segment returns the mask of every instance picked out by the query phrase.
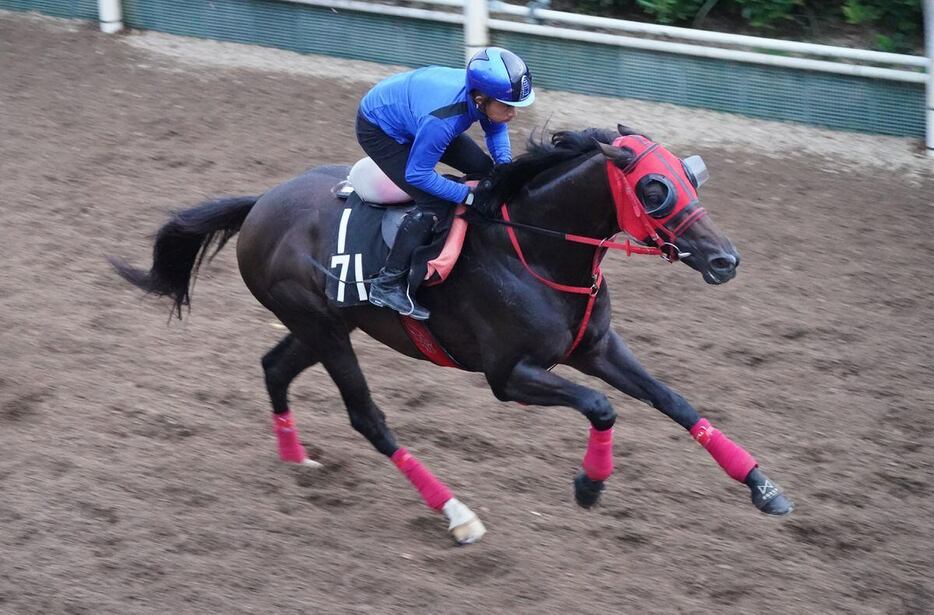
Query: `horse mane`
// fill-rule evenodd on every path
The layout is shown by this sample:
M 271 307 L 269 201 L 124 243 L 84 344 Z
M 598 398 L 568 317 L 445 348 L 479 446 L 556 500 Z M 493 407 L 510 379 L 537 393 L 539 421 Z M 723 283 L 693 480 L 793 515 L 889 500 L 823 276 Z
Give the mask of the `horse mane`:
M 492 183 L 488 203 L 501 203 L 510 201 L 525 186 L 537 176 L 564 163 L 592 153 L 598 149 L 601 144 L 611 144 L 619 135 L 642 134 L 621 125 L 615 130 L 590 128 L 579 131 L 560 131 L 553 133 L 550 139 L 545 139 L 543 129 L 530 135 L 526 152 L 508 163 L 497 166 L 489 178 Z M 490 213 L 494 216 L 499 216 L 498 210 Z M 618 164 L 624 161 L 613 160 Z

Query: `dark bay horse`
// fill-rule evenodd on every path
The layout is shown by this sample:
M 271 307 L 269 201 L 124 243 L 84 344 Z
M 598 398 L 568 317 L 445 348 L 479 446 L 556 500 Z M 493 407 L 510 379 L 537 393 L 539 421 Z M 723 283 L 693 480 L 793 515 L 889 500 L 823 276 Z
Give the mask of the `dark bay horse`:
M 417 300 L 431 310 L 430 331 L 463 369 L 483 373 L 498 400 L 577 409 L 591 423 L 582 469 L 574 480 L 576 502 L 586 507 L 595 505 L 613 468 L 612 437 L 616 413 L 604 393 L 574 383 L 550 371 L 559 362 L 599 378 L 615 388 L 658 409 L 688 431 L 734 480 L 748 485 L 755 507 L 770 515 L 791 513 L 793 505 L 760 469 L 752 456 L 708 422 L 681 395 L 649 375 L 611 326 L 610 292 L 598 265 L 609 246 L 661 255 L 669 261 L 679 260 L 701 273 L 706 283 L 719 284 L 734 278 L 740 256 L 699 205 L 692 172 L 662 147 L 621 127 L 616 131 L 557 132 L 549 142 L 532 142 L 528 152 L 493 172 L 493 202 L 505 204 L 482 215 L 475 212 L 458 263 L 444 284 L 420 289 Z M 312 465 L 297 437 L 288 402 L 288 386 L 302 370 L 321 362 L 340 390 L 352 426 L 406 475 L 430 507 L 445 513 L 455 538 L 463 544 L 478 540 L 486 532 L 480 520 L 413 456 L 399 445 L 372 399 L 348 334 L 358 327 L 377 340 L 410 357 L 425 358 L 403 328 L 399 314 L 367 305 L 338 308 L 325 294 L 325 274 L 312 264 L 326 262 L 333 248 L 323 229 L 333 229 L 343 207 L 332 188 L 348 174 L 347 166 L 317 167 L 257 197 L 226 198 L 175 213 L 156 235 L 152 268 L 147 272 L 113 260 L 119 274 L 148 293 L 172 297 L 178 318 L 188 302 L 193 277 L 212 245 L 219 249 L 239 231 L 237 254 L 241 275 L 254 296 L 291 331 L 262 360 L 282 460 Z M 641 243 L 611 243 L 621 230 Z

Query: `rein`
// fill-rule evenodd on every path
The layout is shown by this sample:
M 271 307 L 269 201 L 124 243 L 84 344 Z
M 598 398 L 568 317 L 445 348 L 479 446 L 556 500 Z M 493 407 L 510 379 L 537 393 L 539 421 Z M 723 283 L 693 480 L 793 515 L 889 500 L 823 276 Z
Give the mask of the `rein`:
M 589 323 L 595 302 L 604 278 L 600 265 L 605 255 L 609 249 L 625 250 L 627 256 L 634 254 L 652 254 L 664 256 L 661 249 L 633 244 L 629 239 L 622 243 L 612 241 L 611 238 L 599 239 L 562 232 L 510 221 L 507 204 L 501 206 L 502 219 L 489 220 L 504 226 L 514 249 L 521 263 L 534 278 L 551 288 L 566 293 L 588 295 L 587 305 L 574 339 L 565 354 L 564 359 L 569 358 L 581 341 Z M 590 286 L 573 286 L 558 283 L 539 274 L 527 262 L 516 234 L 515 228 L 538 233 L 572 242 L 596 246 L 592 263 Z
M 574 339 L 564 356 L 564 360 L 568 358 L 578 346 L 585 332 L 590 319 L 595 301 L 603 281 L 603 275 L 600 268 L 600 264 L 607 251 L 607 247 L 598 247 L 594 252 L 591 275 L 592 286 L 570 286 L 557 283 L 542 276 L 533 270 L 526 260 L 519 244 L 514 227 L 525 228 L 529 230 L 536 230 L 552 236 L 559 236 L 570 241 L 576 241 L 568 237 L 575 237 L 591 241 L 577 241 L 581 243 L 589 243 L 593 241 L 600 245 L 600 240 L 576 236 L 511 222 L 509 218 L 507 205 L 504 203 L 501 208 L 506 230 L 515 251 L 525 269 L 538 280 L 553 289 L 568 293 L 588 295 L 588 300 L 582 320 Z M 630 243 L 627 238 L 625 246 L 630 247 Z M 627 254 L 631 253 L 627 248 Z
M 594 303 L 603 281 L 603 275 L 600 265 L 605 255 L 609 249 L 623 250 L 628 257 L 634 254 L 659 255 L 669 260 L 660 248 L 635 244 L 628 238 L 623 242 L 616 242 L 609 238 L 600 239 L 558 231 L 510 221 L 507 204 L 503 203 L 501 207 L 502 219 L 488 219 L 487 221 L 505 226 L 512 245 L 520 261 L 528 272 L 538 280 L 549 287 L 559 291 L 574 294 L 585 294 L 589 296 L 585 312 L 574 339 L 564 356 L 565 360 L 572 354 L 582 339 L 591 318 Z M 592 264 L 590 286 L 574 286 L 561 284 L 540 275 L 527 262 L 515 232 L 516 228 L 576 243 L 591 245 L 596 247 Z
M 505 203 L 501 210 L 503 219 L 485 218 L 484 221 L 502 225 L 508 227 L 517 228 L 543 235 L 565 240 L 571 242 L 591 245 L 602 248 L 623 250 L 628 257 L 634 254 L 659 255 L 664 257 L 663 251 L 656 247 L 646 246 L 634 243 L 629 238 L 622 242 L 616 242 L 609 238 L 600 239 L 558 231 L 511 221 L 508 216 Z

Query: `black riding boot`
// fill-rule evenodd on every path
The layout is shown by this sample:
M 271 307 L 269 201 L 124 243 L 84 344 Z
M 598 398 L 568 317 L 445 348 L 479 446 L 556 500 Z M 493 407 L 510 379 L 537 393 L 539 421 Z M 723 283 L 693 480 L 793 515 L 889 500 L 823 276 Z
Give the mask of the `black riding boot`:
M 412 254 L 418 247 L 422 246 L 429 237 L 435 222 L 434 216 L 420 212 L 408 213 L 401 223 L 394 244 L 387 258 L 385 266 L 381 269 L 379 277 L 371 283 L 369 291 L 369 301 L 376 306 L 388 307 L 404 315 L 419 320 L 427 320 L 430 314 L 429 310 L 417 304 L 408 291 L 408 275 Z

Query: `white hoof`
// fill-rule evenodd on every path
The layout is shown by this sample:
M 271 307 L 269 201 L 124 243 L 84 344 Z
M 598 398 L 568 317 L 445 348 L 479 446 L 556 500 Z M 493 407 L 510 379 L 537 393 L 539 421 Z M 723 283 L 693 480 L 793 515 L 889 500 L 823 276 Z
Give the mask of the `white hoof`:
M 443 512 L 450 522 L 449 529 L 458 544 L 471 544 L 480 540 L 486 532 L 486 528 L 475 513 L 457 499 L 453 498 L 443 506 Z
M 299 465 L 310 468 L 319 468 L 323 467 L 323 464 L 309 458 L 305 458 Z

